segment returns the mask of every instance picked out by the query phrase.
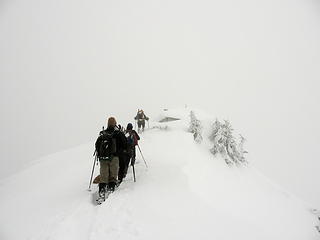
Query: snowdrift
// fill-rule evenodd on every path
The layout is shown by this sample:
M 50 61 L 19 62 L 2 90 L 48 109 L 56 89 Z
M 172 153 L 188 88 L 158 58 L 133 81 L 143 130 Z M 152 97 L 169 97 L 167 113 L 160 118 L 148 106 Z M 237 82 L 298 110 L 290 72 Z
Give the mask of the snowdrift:
M 195 142 L 191 133 L 187 132 L 189 121 L 189 109 L 169 110 L 160 116 L 171 117 L 182 119 L 171 122 L 150 122 L 150 128 L 142 136 L 140 145 L 149 167 L 146 168 L 138 151 L 136 169 L 137 183 L 133 182 L 131 170 L 123 183 L 101 206 L 95 206 L 93 197 L 97 186 L 93 186 L 93 193 L 87 190 L 93 159 L 93 142 L 73 149 L 55 154 L 39 160 L 24 170 L 0 182 L 1 197 L 0 202 L 0 240 L 41 240 L 45 239 L 52 240 L 75 239 L 79 240 L 118 239 L 122 240 L 135 239 L 147 240 L 154 239 L 171 239 L 268 240 L 272 239 L 287 240 L 316 240 L 320 237 L 316 229 L 317 220 L 304 203 L 263 176 L 249 165 L 240 167 L 227 165 L 222 158 L 213 156 L 210 152 L 210 142 L 206 140 L 214 118 L 199 111 L 194 112 L 204 125 L 203 141 L 200 145 Z

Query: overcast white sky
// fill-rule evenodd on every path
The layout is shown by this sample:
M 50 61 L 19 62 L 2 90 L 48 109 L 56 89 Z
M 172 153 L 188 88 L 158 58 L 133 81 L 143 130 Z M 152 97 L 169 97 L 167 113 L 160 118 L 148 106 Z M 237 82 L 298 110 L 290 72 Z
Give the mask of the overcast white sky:
M 1 133 L 0 137 L 1 155 L 1 176 L 7 176 L 38 157 L 94 140 L 98 131 L 107 116 L 114 115 L 121 122 L 126 122 L 132 118 L 138 108 L 144 108 L 147 113 L 154 115 L 164 107 L 191 105 L 202 108 L 220 119 L 228 118 L 237 130 L 247 137 L 250 159 L 262 172 L 310 202 L 320 202 L 320 166 L 319 162 L 320 148 L 319 144 L 320 134 L 319 88 L 320 70 L 320 3 L 314 0 L 243 0 L 211 1 L 201 0 L 138 0 L 134 1 L 32 0 L 1 0 L 0 5 L 0 67 Z

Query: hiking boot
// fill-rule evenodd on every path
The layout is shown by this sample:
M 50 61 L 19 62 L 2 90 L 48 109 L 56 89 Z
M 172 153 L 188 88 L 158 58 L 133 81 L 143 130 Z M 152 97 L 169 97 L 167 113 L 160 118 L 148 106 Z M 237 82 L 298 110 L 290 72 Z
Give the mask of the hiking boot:
M 105 197 L 105 193 L 106 195 L 105 191 L 99 191 L 99 198 L 103 198 L 104 200 Z
M 99 183 L 99 195 L 100 197 L 104 197 L 105 196 L 106 188 L 106 183 Z
M 116 184 L 116 188 L 117 187 L 121 184 L 123 180 L 121 179 L 119 179 Z
M 127 174 L 128 167 L 127 166 L 124 170 L 123 177 L 121 180 L 122 183 L 122 179 L 125 179 Z
M 108 191 L 113 192 L 115 189 L 116 183 L 114 182 L 109 182 L 108 185 L 107 189 L 108 187 Z

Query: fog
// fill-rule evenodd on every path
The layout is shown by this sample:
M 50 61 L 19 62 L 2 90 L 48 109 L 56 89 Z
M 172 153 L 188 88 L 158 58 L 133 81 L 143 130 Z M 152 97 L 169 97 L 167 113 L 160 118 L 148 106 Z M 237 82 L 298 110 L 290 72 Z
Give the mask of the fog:
M 266 175 L 306 201 L 319 206 L 320 198 L 319 156 L 320 118 L 319 104 L 320 50 L 320 6 L 318 1 L 286 0 L 239 1 L 171 0 L 104 1 L 62 0 L 55 1 L 41 0 L 2 0 L 0 4 L 0 18 L 1 142 L 1 177 L 5 177 L 23 168 L 39 157 L 95 140 L 96 135 L 108 116 L 114 115 L 120 123 L 125 124 L 133 118 L 138 108 L 143 108 L 148 115 L 154 116 L 163 108 L 191 106 L 202 109 L 221 119 L 229 119 L 235 128 L 246 137 L 249 161 Z

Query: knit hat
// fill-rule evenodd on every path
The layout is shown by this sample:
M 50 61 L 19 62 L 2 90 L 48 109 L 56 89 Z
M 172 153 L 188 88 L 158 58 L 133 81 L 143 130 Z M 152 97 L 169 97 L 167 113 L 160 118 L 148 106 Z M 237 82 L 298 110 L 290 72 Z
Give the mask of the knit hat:
M 108 127 L 115 127 L 117 124 L 116 119 L 113 117 L 111 117 L 109 118 L 107 123 Z
M 127 128 L 127 130 L 132 130 L 133 128 L 133 127 L 132 123 L 128 123 Z

